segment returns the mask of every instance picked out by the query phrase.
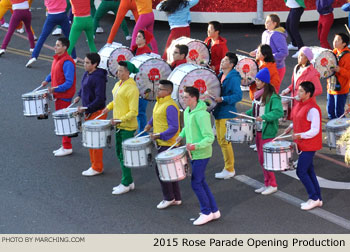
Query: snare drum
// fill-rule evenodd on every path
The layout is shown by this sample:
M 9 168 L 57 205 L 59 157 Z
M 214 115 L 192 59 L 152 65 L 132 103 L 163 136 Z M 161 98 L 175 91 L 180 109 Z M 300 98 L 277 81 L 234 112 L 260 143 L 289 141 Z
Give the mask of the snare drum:
M 110 146 L 111 140 L 111 134 L 113 127 L 110 122 L 109 120 L 91 120 L 84 122 L 82 126 L 82 142 L 84 147 L 95 149 L 106 148 L 104 147 Z
M 188 53 L 186 59 L 188 63 L 199 64 L 203 63 L 205 64 L 209 64 L 210 62 L 210 51 L 207 46 L 204 42 L 199 40 L 186 37 L 183 36 L 172 41 L 171 45 L 168 47 L 167 52 L 167 60 L 170 64 L 174 61 L 173 54 L 176 45 L 180 44 L 187 45 L 188 47 Z
M 183 99 L 184 89 L 187 86 L 191 86 L 195 87 L 199 90 L 200 94 L 199 98 L 207 103 L 208 107 L 208 111 L 212 111 L 217 104 L 213 98 L 214 97 L 219 97 L 221 92 L 220 82 L 213 70 L 197 65 L 189 63 L 179 65 L 173 70 L 168 78 L 168 80 L 172 81 L 174 85 L 173 90 L 171 97 L 176 101 L 183 110 L 186 109 L 186 106 Z
M 226 132 L 225 137 L 227 141 L 235 143 L 249 143 L 253 140 L 254 134 L 254 122 L 251 120 L 245 119 L 241 119 L 235 118 L 237 119 L 227 120 L 226 123 Z
M 186 153 L 186 148 L 177 148 L 159 153 L 156 157 L 156 161 L 159 173 L 160 180 L 167 182 L 171 182 L 183 180 L 185 178 L 188 171 L 188 165 Z
M 291 120 L 291 115 L 292 103 L 292 99 L 284 98 L 281 99 L 281 100 L 283 108 L 284 115 L 283 118 L 285 120 Z
M 314 46 L 310 46 L 312 47 L 308 47 L 312 50 L 314 56 L 312 61 L 311 62 L 314 66 L 315 69 L 320 73 L 320 77 L 323 78 L 328 78 L 335 74 L 335 72 L 330 68 L 338 65 L 337 58 L 336 56 L 331 50 L 320 47 Z
M 117 77 L 117 70 L 119 65 L 118 62 L 121 61 L 128 61 L 134 56 L 131 50 L 127 47 L 122 45 L 123 44 L 113 42 L 111 45 L 106 45 L 101 48 L 98 53 L 100 55 L 101 59 L 100 64 L 99 62 L 99 67 L 104 69 L 108 71 L 113 77 Z
M 81 114 L 79 113 L 78 112 L 77 108 L 65 108 L 55 112 L 52 114 L 54 121 L 55 127 L 55 131 L 56 135 L 61 136 L 71 136 L 75 135 L 80 132 L 81 126 Z
M 292 161 L 293 146 L 291 142 L 285 141 L 276 141 L 272 142 L 269 142 L 263 145 L 264 164 L 264 168 L 269 171 L 281 171 L 288 170 L 293 168 L 293 159 Z
M 333 119 L 331 120 L 326 124 L 327 140 L 329 148 L 336 148 L 336 142 L 346 130 L 349 126 L 350 120 L 349 118 L 342 118 L 338 119 Z
M 49 112 L 48 93 L 49 95 L 48 89 L 42 89 L 44 90 L 39 90 L 34 92 L 30 92 L 22 95 L 23 105 L 23 110 L 24 116 L 30 117 L 43 115 L 47 116 Z
M 257 73 L 259 70 L 257 62 L 252 58 L 237 54 L 238 60 L 238 62 L 235 68 L 240 74 L 241 78 L 241 86 L 245 87 L 250 85 L 255 81 L 255 77 Z
M 155 54 L 149 55 L 144 54 L 133 57 L 130 62 L 134 64 L 140 71 L 136 74 L 132 74 L 129 76 L 134 77 L 140 92 L 141 97 L 147 100 L 156 100 L 156 97 L 160 79 L 167 79 L 171 72 L 171 68 L 159 55 L 155 56 Z
M 124 163 L 125 167 L 132 168 L 142 168 L 146 167 L 150 165 L 152 161 L 152 143 L 150 137 L 139 137 L 137 138 L 131 138 L 124 141 L 123 140 L 122 146 L 124 159 Z

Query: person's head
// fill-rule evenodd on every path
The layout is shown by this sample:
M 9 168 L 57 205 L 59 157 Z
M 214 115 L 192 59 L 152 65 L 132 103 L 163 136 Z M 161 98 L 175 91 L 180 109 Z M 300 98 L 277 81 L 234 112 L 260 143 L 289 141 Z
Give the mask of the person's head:
M 339 33 L 335 35 L 333 42 L 333 47 L 339 50 L 341 50 L 348 46 L 349 42 L 349 36 L 344 33 Z
M 84 59 L 84 67 L 85 71 L 89 72 L 90 73 L 96 70 L 98 65 L 99 65 L 100 61 L 100 55 L 97 53 L 93 52 L 91 53 L 87 53 Z
M 305 101 L 312 97 L 314 93 L 315 89 L 314 84 L 312 82 L 308 81 L 303 81 L 299 86 L 298 91 L 298 95 L 301 101 Z
M 68 39 L 64 37 L 59 37 L 61 38 L 58 38 L 56 42 L 54 47 L 55 53 L 55 54 L 60 55 L 64 54 L 66 52 L 69 47 L 70 43 L 69 39 Z
M 193 87 L 185 87 L 183 97 L 184 102 L 186 106 L 194 107 L 198 103 L 199 97 L 199 90 L 197 88 Z
M 162 98 L 166 97 L 167 96 L 171 95 L 171 94 L 173 90 L 173 83 L 171 81 L 167 80 L 160 80 L 158 90 L 157 97 Z
M 163 1 L 160 7 L 160 10 L 166 12 L 167 14 L 171 14 L 178 10 L 179 9 L 185 7 L 189 4 L 188 1 L 189 0 L 166 0 L 168 1 Z
M 266 17 L 265 24 L 265 28 L 270 31 L 271 31 L 279 27 L 280 27 L 280 19 L 278 15 L 276 14 L 270 14 Z
M 270 46 L 266 44 L 260 44 L 258 47 L 256 57 L 259 60 L 266 62 L 275 62 L 274 56 L 273 55 L 272 50 Z
M 146 45 L 146 43 L 145 34 L 143 30 L 139 30 L 137 34 L 135 42 L 138 47 L 142 47 Z
M 221 32 L 222 26 L 220 22 L 216 21 L 210 21 L 208 24 L 208 28 L 207 33 L 209 38 L 210 37 L 212 39 L 217 39 L 219 36 Z
M 303 46 L 305 47 L 300 48 L 298 55 L 298 64 L 304 66 L 305 66 L 309 65 L 312 59 L 313 59 L 313 55 L 312 51 L 309 47 Z
M 125 61 L 122 61 L 118 62 L 119 66 L 118 65 L 117 76 L 119 80 L 120 78 L 120 80 L 124 81 L 128 79 L 130 75 L 130 71 L 128 70 L 128 66 L 126 62 Z
M 221 61 L 221 63 L 220 68 L 224 71 L 231 71 L 236 65 L 238 61 L 238 59 L 235 53 L 231 52 L 227 52 L 225 56 Z
M 263 68 L 256 74 L 255 81 L 258 89 L 264 88 L 265 84 L 271 83 L 270 82 L 270 74 L 268 68 Z
M 173 54 L 174 61 L 178 60 L 182 60 L 186 58 L 188 53 L 188 47 L 187 45 L 177 44 L 174 49 Z

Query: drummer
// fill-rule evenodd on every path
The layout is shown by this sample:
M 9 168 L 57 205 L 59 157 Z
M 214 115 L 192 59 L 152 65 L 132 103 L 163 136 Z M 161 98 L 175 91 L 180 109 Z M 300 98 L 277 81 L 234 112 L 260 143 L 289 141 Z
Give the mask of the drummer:
M 172 70 L 176 68 L 178 66 L 182 64 L 188 63 L 186 58 L 189 50 L 187 45 L 181 44 L 176 44 L 173 53 L 173 61 L 171 64 L 171 66 Z
M 55 109 L 58 110 L 65 108 L 69 106 L 75 93 L 76 89 L 76 69 L 75 64 L 73 59 L 68 55 L 67 50 L 70 44 L 69 40 L 64 37 L 60 37 L 56 42 L 54 49 L 55 53 L 51 68 L 51 72 L 42 83 L 42 86 L 46 86 L 50 81 L 52 86 L 48 88 L 49 92 L 52 93 L 55 99 Z M 53 152 L 56 157 L 70 155 L 73 151 L 72 149 L 71 138 L 64 136 L 62 138 L 62 146 L 58 149 Z
M 156 140 L 158 147 L 158 153 L 162 152 L 166 150 L 175 143 L 180 131 L 179 117 L 180 115 L 179 109 L 175 101 L 170 97 L 173 90 L 173 83 L 168 80 L 160 80 L 158 90 L 156 103 L 153 110 L 153 115 L 146 126 L 144 130 L 149 131 L 153 126 L 153 134 L 151 134 L 151 139 Z M 173 205 L 178 205 L 182 204 L 180 190 L 178 182 L 164 182 L 160 180 L 158 168 L 156 166 L 156 173 L 162 189 L 163 195 L 163 199 L 157 206 L 158 209 L 164 209 Z
M 220 213 L 213 195 L 210 190 L 205 179 L 205 170 L 210 158 L 212 155 L 212 144 L 215 138 L 211 127 L 210 114 L 206 111 L 207 107 L 204 101 L 199 100 L 199 90 L 195 87 L 185 87 L 183 98 L 187 107 L 184 112 L 184 127 L 176 141 L 178 142 L 186 137 L 186 149 L 191 152 L 192 159 L 191 162 L 192 168 L 191 185 L 200 203 L 200 215 L 193 223 L 193 225 L 202 225 L 212 220 L 220 218 Z
M 271 142 L 273 138 L 275 138 L 278 131 L 279 122 L 278 119 L 283 117 L 283 109 L 280 96 L 275 93 L 275 88 L 270 83 L 270 74 L 268 68 L 264 68 L 257 73 L 255 83 L 256 81 L 257 89 L 254 94 L 254 98 L 252 108 L 246 112 L 247 115 L 255 117 L 257 122 L 257 126 L 262 122 L 262 127 L 257 127 L 256 139 L 256 144 L 259 162 L 263 170 L 264 180 L 264 186 L 255 190 L 256 193 L 260 193 L 263 195 L 268 195 L 277 191 L 277 185 L 275 175 L 273 172 L 265 170 L 263 164 L 264 164 L 263 145 L 266 143 Z
M 146 53 L 150 53 L 153 51 L 147 46 L 154 37 L 152 33 L 146 30 L 139 30 L 136 37 L 136 43 L 132 48 L 132 52 L 133 52 L 135 56 L 140 55 Z
M 103 69 L 97 67 L 100 62 L 100 57 L 98 53 L 87 53 L 84 62 L 84 68 L 86 71 L 83 76 L 81 83 L 81 87 L 78 93 L 78 96 L 74 99 L 74 103 L 78 103 L 82 99 L 82 105 L 87 108 L 84 110 L 80 105 L 78 108 L 78 112 L 85 113 L 85 121 L 91 120 L 95 118 L 100 115 L 105 107 L 106 95 L 107 71 Z M 90 168 L 82 172 L 82 176 L 93 176 L 101 174 L 103 171 L 103 149 L 89 149 L 89 152 L 91 164 Z M 106 119 L 108 114 L 106 114 L 102 116 L 101 115 L 100 119 Z
M 226 129 L 226 121 L 235 117 L 230 111 L 237 112 L 236 107 L 236 103 L 242 100 L 242 92 L 240 87 L 241 81 L 241 77 L 239 73 L 234 69 L 238 61 L 236 54 L 231 52 L 227 52 L 225 57 L 221 60 L 221 67 L 222 71 L 218 76 L 221 83 L 221 97 L 214 97 L 217 104 L 213 112 L 215 119 L 215 123 L 217 136 L 217 140 L 221 148 L 225 164 L 224 169 L 220 172 L 215 174 L 215 178 L 220 179 L 229 179 L 235 175 L 234 162 L 234 155 L 232 147 L 232 144 L 225 139 Z
M 130 168 L 124 167 L 124 160 L 122 148 L 122 142 L 125 140 L 133 137 L 138 125 L 137 120 L 139 96 L 139 90 L 134 79 L 130 77 L 130 73 L 137 73 L 139 70 L 135 66 L 135 65 L 128 61 L 120 61 L 117 73 L 117 76 L 119 80 L 115 85 L 112 91 L 113 97 L 113 101 L 110 102 L 102 112 L 105 114 L 112 110 L 113 110 L 113 119 L 122 121 L 118 123 L 113 120 L 111 120 L 112 125 L 117 125 L 116 136 L 116 153 L 121 165 L 122 175 L 121 183 L 118 186 L 114 187 L 112 193 L 117 195 L 129 192 L 130 190 L 134 190 L 135 188 Z
M 299 86 L 298 93 L 300 100 L 292 110 L 292 115 L 293 123 L 285 130 L 285 134 L 288 134 L 292 129 L 294 130 L 293 139 L 296 143 L 301 154 L 299 156 L 296 174 L 306 189 L 308 194 L 308 201 L 301 204 L 301 210 L 309 210 L 323 205 L 319 184 L 314 170 L 313 159 L 316 151 L 322 149 L 322 132 L 321 119 L 322 117 L 321 110 L 314 99 L 311 99 L 315 91 L 315 88 L 312 82 L 307 81 L 301 83 Z
M 327 111 L 329 119 L 334 119 L 339 117 L 343 115 L 347 97 L 349 92 L 350 78 L 350 51 L 348 47 L 349 41 L 349 37 L 344 33 L 339 33 L 335 35 L 333 42 L 334 53 L 337 57 L 338 61 L 338 66 L 334 66 L 335 76 L 327 79 Z M 330 85 L 332 80 L 336 81 L 335 85 Z
M 221 31 L 222 27 L 221 23 L 217 21 L 212 21 L 208 23 L 208 28 L 207 32 L 208 36 L 205 40 L 204 42 L 208 47 L 210 49 L 211 55 L 211 60 L 210 65 L 211 69 L 215 71 L 217 75 L 218 74 L 219 74 L 221 60 L 225 57 L 226 52 L 228 52 L 227 44 L 226 46 L 227 41 L 226 39 L 220 36 Z

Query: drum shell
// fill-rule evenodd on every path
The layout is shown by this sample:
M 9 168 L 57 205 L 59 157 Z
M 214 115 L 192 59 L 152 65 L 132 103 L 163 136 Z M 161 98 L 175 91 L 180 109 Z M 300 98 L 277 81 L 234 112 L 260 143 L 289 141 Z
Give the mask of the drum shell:
M 175 156 L 168 159 L 163 158 L 159 158 L 159 154 L 156 156 L 155 161 L 156 159 L 157 168 L 159 172 L 159 178 L 164 182 L 173 182 L 182 180 L 186 178 L 186 176 L 188 168 L 188 162 L 186 154 L 186 150 L 184 148 L 184 151 L 180 154 Z
M 282 97 L 282 102 L 283 110 L 284 114 L 283 119 L 287 120 L 291 120 L 291 113 L 292 105 L 292 101 L 291 99 L 283 98 Z
M 245 119 L 234 119 L 230 120 L 226 120 L 226 130 L 225 139 L 230 142 L 235 143 L 249 143 L 253 140 L 254 136 L 254 126 L 255 128 L 253 121 Z
M 344 134 L 346 130 L 349 126 L 349 118 L 343 118 L 339 119 L 333 119 L 329 121 L 326 125 L 327 141 L 329 148 L 334 148 L 338 147 L 336 145 L 337 140 L 339 140 L 342 134 Z M 336 124 L 338 122 L 336 121 L 342 122 L 344 123 L 335 126 L 332 124 Z
M 147 142 L 138 144 L 139 145 L 131 145 L 126 143 L 127 139 L 122 143 L 122 147 L 124 160 L 124 166 L 130 168 L 143 168 L 147 167 L 151 165 L 152 159 L 152 143 L 150 139 Z
M 24 116 L 29 117 L 34 117 L 43 115 L 47 116 L 50 112 L 48 99 L 47 94 L 47 93 L 40 92 L 36 92 L 32 93 L 22 94 L 23 108 L 23 112 Z
M 81 118 L 81 114 L 76 112 L 62 113 L 60 114 L 56 111 L 53 115 L 54 122 L 55 128 L 55 134 L 59 136 L 71 136 L 75 135 L 80 132 L 81 128 L 82 119 Z
M 268 143 L 263 145 L 264 167 L 265 170 L 272 171 L 282 171 L 292 169 L 293 165 L 292 156 L 293 151 L 293 147 L 291 143 L 288 147 L 280 147 L 272 148 L 267 146 Z
M 95 149 L 106 148 L 104 147 L 110 146 L 113 126 L 109 125 L 103 125 L 100 127 L 94 127 L 88 126 L 84 123 L 82 126 L 82 142 L 83 146 L 88 148 Z

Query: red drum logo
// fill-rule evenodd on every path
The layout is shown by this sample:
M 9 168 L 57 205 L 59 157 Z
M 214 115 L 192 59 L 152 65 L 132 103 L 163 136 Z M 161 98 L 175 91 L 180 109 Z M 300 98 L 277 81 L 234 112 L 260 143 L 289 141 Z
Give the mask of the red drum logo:
M 150 81 L 155 81 L 160 80 L 160 73 L 159 69 L 155 68 L 154 68 L 150 69 L 150 70 L 148 74 L 148 77 Z
M 248 64 L 244 64 L 242 68 L 242 70 L 245 74 L 246 73 L 250 72 L 250 66 Z
M 197 88 L 201 94 L 204 94 L 206 92 L 207 88 L 204 80 L 200 79 L 199 79 L 195 81 L 193 87 Z
M 320 62 L 321 64 L 321 66 L 327 66 L 328 64 L 328 60 L 326 58 L 322 58 Z
M 118 54 L 117 61 L 117 62 L 124 61 L 126 61 L 126 57 L 124 55 L 120 54 L 119 56 Z
M 190 50 L 189 54 L 189 58 L 194 61 L 199 57 L 199 54 L 195 49 L 191 49 L 193 50 Z

